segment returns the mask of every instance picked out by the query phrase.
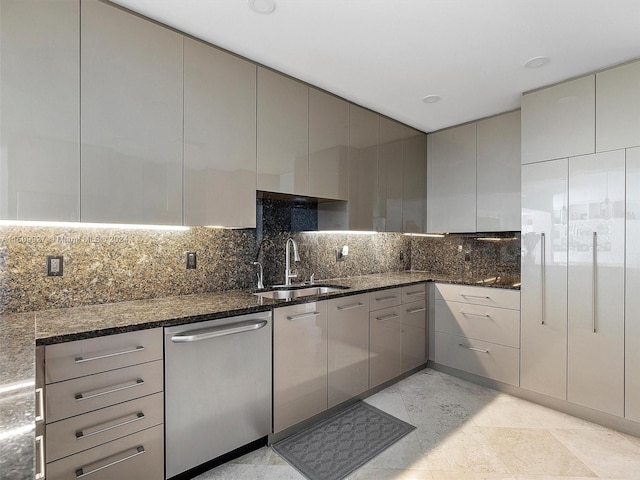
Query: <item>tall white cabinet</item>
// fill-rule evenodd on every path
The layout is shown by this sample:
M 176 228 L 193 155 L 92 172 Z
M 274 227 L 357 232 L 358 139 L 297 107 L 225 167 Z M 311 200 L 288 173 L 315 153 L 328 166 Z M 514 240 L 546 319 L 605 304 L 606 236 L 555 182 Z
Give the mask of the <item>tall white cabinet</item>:
M 625 150 L 609 152 L 571 158 L 569 162 L 568 312 L 568 372 L 567 395 L 568 401 L 622 417 L 624 410 L 624 285 L 625 229 L 624 211 L 625 193 Z
M 632 241 L 626 241 L 625 324 L 625 362 L 626 380 L 625 397 L 625 417 L 636 422 L 640 422 L 640 376 L 638 369 L 640 362 L 640 294 L 640 240 L 640 188 L 640 148 L 633 148 L 626 151 L 626 237 Z
M 522 247 L 521 274 L 521 360 L 520 387 L 561 399 L 566 399 L 567 359 L 567 262 L 568 206 L 568 159 L 560 159 L 555 161 L 524 165 L 522 169 L 522 224 L 521 229 Z

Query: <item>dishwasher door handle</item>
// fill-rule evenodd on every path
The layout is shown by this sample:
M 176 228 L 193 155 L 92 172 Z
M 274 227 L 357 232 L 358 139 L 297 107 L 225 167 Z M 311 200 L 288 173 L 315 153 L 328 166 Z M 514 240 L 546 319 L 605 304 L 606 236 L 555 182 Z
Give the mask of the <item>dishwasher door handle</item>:
M 251 331 L 261 329 L 269 323 L 265 320 L 252 321 L 239 322 L 233 324 L 213 327 L 206 329 L 199 329 L 186 332 L 171 337 L 171 341 L 174 343 L 190 343 L 218 337 Z

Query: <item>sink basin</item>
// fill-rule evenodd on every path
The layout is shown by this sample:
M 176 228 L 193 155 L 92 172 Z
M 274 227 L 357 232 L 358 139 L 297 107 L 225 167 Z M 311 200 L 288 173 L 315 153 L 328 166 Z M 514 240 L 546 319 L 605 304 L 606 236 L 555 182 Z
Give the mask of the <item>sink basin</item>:
M 289 289 L 275 290 L 253 293 L 257 296 L 277 300 L 289 300 L 291 299 L 309 296 L 315 296 L 343 290 L 349 287 L 335 286 L 314 286 L 312 287 Z

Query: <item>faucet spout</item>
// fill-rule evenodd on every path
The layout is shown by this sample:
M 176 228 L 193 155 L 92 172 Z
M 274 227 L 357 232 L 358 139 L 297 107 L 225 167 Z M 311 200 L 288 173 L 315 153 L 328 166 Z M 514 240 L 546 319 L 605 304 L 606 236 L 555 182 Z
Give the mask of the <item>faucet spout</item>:
M 300 261 L 297 243 L 292 237 L 289 237 L 286 243 L 285 250 L 285 280 L 284 284 L 287 286 L 291 285 L 291 278 L 297 277 L 297 274 L 291 274 L 290 251 L 290 245 L 294 246 L 293 247 L 294 253 L 294 262 Z
M 257 277 L 257 288 L 260 289 L 264 289 L 263 276 L 263 268 L 261 263 L 257 261 L 251 263 L 254 265 L 256 265 L 260 268 L 258 268 Z

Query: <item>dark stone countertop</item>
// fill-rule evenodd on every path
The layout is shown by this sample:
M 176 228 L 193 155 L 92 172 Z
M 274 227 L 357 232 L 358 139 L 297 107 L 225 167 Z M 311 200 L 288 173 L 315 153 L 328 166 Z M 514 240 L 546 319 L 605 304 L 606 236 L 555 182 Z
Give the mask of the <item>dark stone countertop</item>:
M 149 328 L 169 326 L 269 310 L 274 307 L 344 296 L 430 281 L 502 288 L 519 289 L 519 279 L 467 279 L 455 276 L 413 271 L 405 271 L 317 281 L 316 285 L 340 285 L 350 288 L 318 296 L 310 296 L 287 301 L 260 298 L 249 291 L 227 291 L 50 310 L 0 316 L 0 438 L 0 471 L 3 477 L 19 480 L 34 478 L 34 440 L 35 400 L 33 392 L 35 381 L 35 345 L 46 345 Z

